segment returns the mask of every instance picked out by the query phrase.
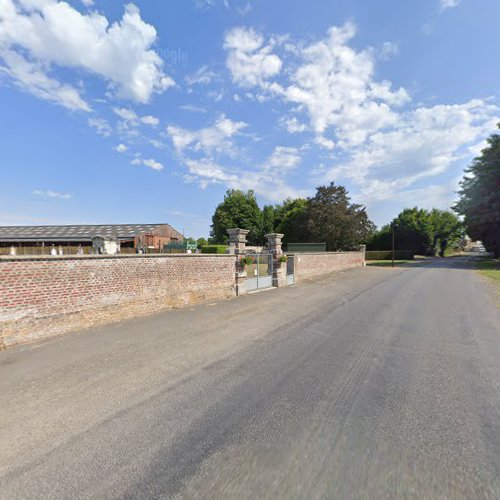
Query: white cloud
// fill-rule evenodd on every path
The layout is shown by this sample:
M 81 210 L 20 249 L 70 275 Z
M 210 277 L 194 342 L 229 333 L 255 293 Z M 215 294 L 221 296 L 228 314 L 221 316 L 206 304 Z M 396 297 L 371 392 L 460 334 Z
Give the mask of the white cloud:
M 138 157 L 131 161 L 132 166 L 133 165 L 142 165 L 158 171 L 163 170 L 163 165 L 159 162 L 153 159 L 145 159 Z
M 481 100 L 473 100 L 464 104 L 456 105 L 438 105 L 431 107 L 420 107 L 402 114 L 395 125 L 387 130 L 382 130 L 372 134 L 365 143 L 351 150 L 349 160 L 329 170 L 323 178 L 331 180 L 340 177 L 352 179 L 360 188 L 365 200 L 377 200 L 394 199 L 395 195 L 419 180 L 441 174 L 447 171 L 455 161 L 470 156 L 469 148 L 477 144 L 480 139 L 493 130 L 500 109 Z
M 43 64 L 30 62 L 21 55 L 11 50 L 2 49 L 2 45 L 0 43 L 0 61 L 3 60 L 4 65 L 0 65 L 0 73 L 4 73 L 10 77 L 18 87 L 42 99 L 61 105 L 70 110 L 75 111 L 83 111 L 87 112 L 91 111 L 91 107 L 81 96 L 79 91 L 70 85 L 62 83 L 47 75 Z M 1 12 L 0 14 L 0 32 L 1 28 Z
M 137 120 L 138 118 L 137 114 L 132 110 L 127 108 L 121 108 L 115 107 L 114 109 L 113 107 L 113 112 L 118 116 L 125 121 L 129 121 L 133 122 Z
M 207 68 L 209 67 L 205 65 L 200 67 L 196 72 L 190 75 L 185 76 L 185 80 L 187 84 L 191 86 L 194 85 L 206 85 L 210 84 L 217 74 Z
M 117 152 L 122 153 L 126 152 L 128 149 L 128 147 L 124 144 L 119 144 L 115 149 Z
M 59 192 L 50 190 L 42 190 L 36 189 L 38 190 L 33 191 L 33 194 L 40 196 L 65 200 L 71 199 L 74 195 L 70 193 Z
M 90 7 L 94 5 L 94 0 L 81 0 L 83 4 L 87 7 Z
M 195 0 L 195 5 L 196 9 L 203 10 L 207 10 L 215 6 L 215 0 Z
M 113 130 L 112 128 L 106 120 L 101 118 L 93 117 L 87 120 L 87 123 L 90 127 L 95 129 L 96 133 L 104 137 L 109 137 Z
M 328 150 L 333 150 L 335 146 L 335 145 L 334 141 L 323 136 L 316 136 L 314 140 L 315 143 L 324 148 Z
M 153 127 L 156 127 L 160 122 L 160 120 L 154 116 L 148 115 L 140 118 L 140 121 L 144 124 L 149 125 Z
M 380 59 L 383 61 L 387 61 L 393 57 L 399 54 L 400 51 L 399 44 L 393 42 L 387 41 L 382 44 L 382 45 L 379 52 L 380 54 Z
M 154 147 L 158 149 L 165 149 L 165 144 L 162 142 L 158 140 L 154 139 L 149 139 L 148 142 Z
M 302 62 L 292 75 L 292 83 L 283 92 L 285 99 L 298 105 L 308 113 L 311 125 L 318 135 L 322 135 L 330 127 L 335 127 L 340 140 L 350 143 L 362 143 L 369 133 L 392 124 L 397 119 L 389 105 L 401 105 L 408 101 L 409 97 L 404 89 L 392 91 L 390 82 L 374 82 L 374 59 L 372 51 L 363 51 L 357 52 L 347 45 L 356 33 L 356 28 L 351 22 L 343 26 L 330 28 L 326 39 L 305 47 L 299 54 Z
M 203 189 L 212 184 L 224 184 L 230 188 L 246 190 L 251 189 L 268 200 L 275 202 L 281 201 L 289 197 L 304 197 L 311 193 L 307 190 L 298 190 L 286 184 L 286 177 L 290 170 L 296 167 L 300 161 L 300 155 L 297 159 L 297 152 L 295 148 L 277 147 L 261 168 L 249 170 L 236 167 L 227 167 L 210 158 L 192 159 L 185 159 L 184 163 L 188 171 L 184 178 L 189 182 L 197 182 Z
M 143 117 L 138 116 L 136 112 L 129 108 L 124 108 L 114 107 L 113 111 L 117 116 L 123 120 L 122 125 L 121 123 L 122 128 L 135 127 L 139 125 L 139 123 L 145 124 L 154 127 L 155 127 L 161 122 L 158 118 L 151 115 L 141 116 Z
M 228 52 L 227 65 L 232 74 L 234 81 L 244 87 L 256 86 L 266 91 L 267 95 L 272 95 L 294 104 L 298 110 L 308 113 L 310 127 L 319 137 L 316 142 L 326 144 L 323 137 L 328 128 L 335 128 L 339 140 L 346 144 L 360 144 L 373 132 L 396 123 L 397 115 L 392 108 L 404 105 L 411 100 L 404 88 L 393 90 L 391 82 L 374 80 L 375 66 L 375 55 L 373 50 L 355 51 L 348 44 L 356 34 L 356 26 L 350 22 L 342 26 L 329 28 L 326 39 L 307 45 L 299 44 L 287 53 L 299 60 L 283 73 L 289 75 L 289 83 L 284 85 L 270 79 L 279 73 L 282 63 L 277 55 L 270 53 L 273 47 L 279 45 L 277 37 L 266 45 L 263 36 L 250 29 L 237 28 L 226 36 L 224 46 Z M 265 72 L 259 59 L 255 62 L 250 55 L 264 51 L 267 58 L 275 57 L 279 63 L 269 65 L 272 70 Z M 292 132 L 298 131 L 292 121 L 289 127 Z
M 188 182 L 197 182 L 203 189 L 211 184 L 223 184 L 231 188 L 245 189 L 251 189 L 270 200 L 276 201 L 281 197 L 302 195 L 303 191 L 299 192 L 286 184 L 285 180 L 288 174 L 298 166 L 301 160 L 300 150 L 294 147 L 277 146 L 265 161 L 258 165 L 248 165 L 248 158 L 238 149 L 235 139 L 248 124 L 241 122 L 236 122 L 222 115 L 210 126 L 197 130 L 190 130 L 174 126 L 167 127 L 167 131 L 179 156 L 180 162 L 186 167 L 187 171 L 185 178 Z M 240 165 L 243 158 L 244 166 Z
M 204 128 L 194 131 L 174 126 L 168 126 L 167 131 L 178 153 L 183 153 L 186 148 L 196 151 L 204 151 L 207 153 L 226 151 L 227 152 L 231 151 L 232 145 L 230 139 L 239 133 L 247 124 L 243 122 L 235 122 L 223 115 L 221 115 L 212 126 Z
M 460 4 L 461 0 L 440 0 L 439 3 L 440 10 L 443 11 L 447 9 L 455 8 L 456 7 Z
M 185 104 L 187 105 L 181 105 L 180 108 L 181 110 L 197 113 L 206 113 L 207 111 L 207 109 L 202 107 L 190 104 Z
M 334 152 L 336 165 L 316 167 L 310 172 L 318 182 L 339 181 L 348 182 L 364 201 L 395 200 L 402 192 L 416 197 L 423 180 L 446 173 L 457 160 L 469 158 L 487 134 L 494 130 L 500 109 L 484 100 L 474 100 L 461 104 L 411 107 L 411 98 L 405 88 L 393 88 L 391 81 L 375 79 L 375 65 L 377 57 L 382 59 L 395 55 L 399 49 L 395 43 L 386 42 L 379 51 L 352 49 L 351 42 L 356 33 L 356 26 L 350 22 L 342 26 L 329 28 L 326 38 L 313 43 L 293 43 L 288 39 L 282 44 L 276 36 L 268 41 L 250 29 L 231 32 L 235 41 L 224 43 L 228 54 L 227 65 L 236 83 L 243 87 L 255 87 L 255 91 L 246 90 L 246 98 L 258 100 L 257 96 L 264 94 L 265 99 L 279 99 L 294 106 L 279 120 L 280 126 L 292 133 L 312 131 L 315 136 L 311 142 Z M 280 60 L 282 71 L 263 76 L 252 62 L 242 57 L 236 58 L 237 64 L 230 60 L 232 52 L 253 53 L 265 47 L 267 55 L 276 55 L 272 51 L 284 50 Z M 283 179 L 268 179 L 268 183 L 287 188 Z M 254 173 L 254 178 L 265 183 L 264 178 Z M 260 174 L 267 173 L 265 165 Z M 435 189 L 436 197 L 442 191 Z M 308 120 L 307 126 L 301 115 Z
M 173 80 L 162 71 L 163 61 L 152 48 L 157 36 L 155 28 L 141 19 L 139 9 L 133 4 L 127 4 L 122 19 L 111 24 L 104 16 L 94 11 L 84 14 L 64 1 L 52 0 L 0 0 L 0 60 L 4 61 L 0 68 L 19 86 L 39 97 L 55 102 L 73 110 L 90 111 L 90 106 L 82 97 L 76 87 L 58 81 L 54 75 L 56 67 L 79 69 L 101 77 L 108 83 L 109 91 L 117 97 L 130 99 L 146 104 L 154 93 L 160 93 L 174 84 Z
M 279 122 L 281 126 L 287 130 L 291 134 L 304 132 L 307 128 L 307 126 L 299 121 L 296 117 L 289 118 L 285 117 L 282 117 Z
M 248 29 L 241 27 L 230 30 L 225 37 L 224 46 L 228 53 L 226 64 L 232 75 L 233 81 L 240 85 L 247 87 L 258 85 L 263 85 L 267 79 L 276 75 L 280 72 L 282 61 L 277 55 L 271 53 L 272 49 L 272 44 L 264 45 L 264 37 L 252 29 Z
M 301 157 L 300 153 L 298 149 L 294 147 L 277 146 L 272 153 L 268 159 L 265 164 L 266 170 L 275 169 L 283 171 L 289 171 L 295 169 L 301 161 Z
M 239 185 L 239 177 L 235 174 L 230 173 L 223 167 L 218 164 L 212 159 L 208 158 L 194 159 L 186 158 L 184 161 L 189 173 L 185 178 L 189 181 L 198 181 L 201 187 L 205 188 L 207 185 L 217 183 L 223 183 L 231 187 L 235 187 Z
M 160 163 L 152 159 L 145 159 L 142 161 L 143 165 L 144 165 L 155 170 L 161 170 L 163 169 L 163 165 Z

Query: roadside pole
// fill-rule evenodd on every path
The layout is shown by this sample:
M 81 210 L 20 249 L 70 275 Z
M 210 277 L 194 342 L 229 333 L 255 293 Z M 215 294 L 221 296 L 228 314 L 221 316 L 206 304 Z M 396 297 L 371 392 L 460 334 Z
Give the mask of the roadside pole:
M 392 266 L 394 269 L 395 265 L 395 236 L 394 225 L 395 224 L 391 223 L 392 235 Z

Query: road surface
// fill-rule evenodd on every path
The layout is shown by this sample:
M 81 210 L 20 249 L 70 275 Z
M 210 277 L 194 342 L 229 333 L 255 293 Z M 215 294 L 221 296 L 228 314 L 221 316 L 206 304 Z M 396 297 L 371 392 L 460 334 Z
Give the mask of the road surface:
M 85 498 L 446 498 L 500 498 L 500 314 L 483 281 L 464 259 L 447 259 L 401 268 L 367 268 L 338 273 L 327 278 L 284 289 L 263 292 L 215 304 L 207 304 L 88 331 L 0 353 L 0 495 L 2 499 Z

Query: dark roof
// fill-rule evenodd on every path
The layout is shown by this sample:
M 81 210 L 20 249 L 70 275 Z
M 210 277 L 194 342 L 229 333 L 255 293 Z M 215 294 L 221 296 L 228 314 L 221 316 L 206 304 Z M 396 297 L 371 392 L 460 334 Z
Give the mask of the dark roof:
M 123 239 L 131 239 L 142 234 L 150 232 L 157 228 L 166 226 L 176 232 L 173 228 L 167 224 L 115 224 L 113 225 L 67 225 L 45 226 L 0 226 L 0 241 L 86 241 L 90 240 L 95 236 Z

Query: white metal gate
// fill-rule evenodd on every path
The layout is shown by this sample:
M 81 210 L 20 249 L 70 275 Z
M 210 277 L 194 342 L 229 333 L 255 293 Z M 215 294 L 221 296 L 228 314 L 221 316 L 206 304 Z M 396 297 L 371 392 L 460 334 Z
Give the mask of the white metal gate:
M 250 291 L 272 287 L 273 261 L 272 254 L 262 253 L 251 253 L 246 255 L 246 257 L 251 259 L 251 263 L 246 266 L 247 277 L 246 284 L 247 291 Z
M 286 265 L 287 267 L 286 278 L 288 287 L 289 286 L 295 284 L 295 256 L 293 255 L 289 255 L 287 259 Z

